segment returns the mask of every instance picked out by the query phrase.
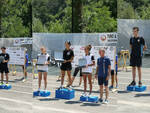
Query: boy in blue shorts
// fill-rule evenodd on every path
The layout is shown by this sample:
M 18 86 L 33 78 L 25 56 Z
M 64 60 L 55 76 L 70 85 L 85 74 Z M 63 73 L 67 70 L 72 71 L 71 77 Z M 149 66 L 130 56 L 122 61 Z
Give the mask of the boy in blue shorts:
M 98 78 L 98 82 L 100 89 L 100 97 L 99 101 L 102 103 L 107 104 L 108 102 L 109 89 L 108 86 L 108 81 L 110 77 L 111 73 L 111 66 L 110 59 L 105 56 L 105 50 L 103 49 L 101 49 L 99 50 L 100 58 L 98 58 L 97 63 L 96 73 L 95 76 L 97 80 Z M 104 102 L 103 101 L 103 95 L 104 87 L 105 85 L 106 94 L 106 98 Z

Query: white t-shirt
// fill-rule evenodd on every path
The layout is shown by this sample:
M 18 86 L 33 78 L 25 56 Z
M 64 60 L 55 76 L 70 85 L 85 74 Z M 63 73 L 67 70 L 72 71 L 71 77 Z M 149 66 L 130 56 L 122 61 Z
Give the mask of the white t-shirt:
M 93 64 L 94 58 L 95 57 L 91 54 L 88 55 L 83 57 L 84 58 L 88 61 L 87 62 L 88 65 Z M 82 72 L 91 73 L 92 73 L 93 69 L 93 66 L 89 66 L 86 68 L 82 68 Z
M 48 72 L 48 65 L 39 65 L 37 66 L 38 70 L 40 70 Z M 38 59 L 41 55 L 45 55 L 46 59 L 45 58 L 46 61 L 44 62 L 50 61 L 50 58 L 49 54 L 45 53 L 47 54 L 41 54 L 43 53 L 39 54 L 38 53 L 37 61 Z

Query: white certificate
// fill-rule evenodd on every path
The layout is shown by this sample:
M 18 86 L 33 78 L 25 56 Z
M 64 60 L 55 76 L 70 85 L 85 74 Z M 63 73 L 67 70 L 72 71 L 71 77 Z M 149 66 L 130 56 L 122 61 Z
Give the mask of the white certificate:
M 0 62 L 1 64 L 4 60 L 4 57 L 2 56 L 0 56 Z
M 82 67 L 87 65 L 87 60 L 84 58 L 80 58 L 78 62 L 79 64 L 77 65 Z
M 40 55 L 39 57 L 38 55 L 37 64 L 38 65 L 44 65 L 45 64 L 47 60 L 46 55 Z

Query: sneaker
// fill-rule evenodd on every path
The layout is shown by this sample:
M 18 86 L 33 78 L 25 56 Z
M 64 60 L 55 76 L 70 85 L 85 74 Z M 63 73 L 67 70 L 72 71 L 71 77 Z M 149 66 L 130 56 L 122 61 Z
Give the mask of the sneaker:
M 139 87 L 142 87 L 142 83 L 143 82 L 139 81 Z
M 106 98 L 104 102 L 102 103 L 107 104 L 108 104 L 108 100 Z
M 64 87 L 62 85 L 57 89 L 63 89 Z
M 135 86 L 137 84 L 135 83 L 137 82 L 133 81 L 128 85 L 131 86 Z
M 101 97 L 99 100 L 100 103 L 103 103 L 103 99 Z
M 86 96 L 88 95 L 84 92 L 80 95 L 82 96 Z
M 113 89 L 113 86 L 110 86 L 109 88 L 110 90 Z
M 93 95 L 90 93 L 89 92 L 88 97 L 91 97 Z
M 71 86 L 66 87 L 71 90 L 74 88 Z
M 118 85 L 117 84 L 115 88 L 118 89 Z

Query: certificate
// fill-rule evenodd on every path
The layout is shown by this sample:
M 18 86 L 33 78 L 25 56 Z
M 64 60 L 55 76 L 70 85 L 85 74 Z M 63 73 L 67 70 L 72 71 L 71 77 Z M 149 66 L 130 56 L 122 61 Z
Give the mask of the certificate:
M 4 57 L 2 56 L 0 56 L 0 62 L 1 64 L 4 60 Z
M 87 64 L 87 60 L 84 58 L 82 58 L 78 60 L 78 66 L 83 67 L 85 67 Z
M 45 64 L 47 60 L 46 55 L 40 55 L 39 57 L 38 55 L 37 63 L 35 64 L 40 65 L 44 65 Z

